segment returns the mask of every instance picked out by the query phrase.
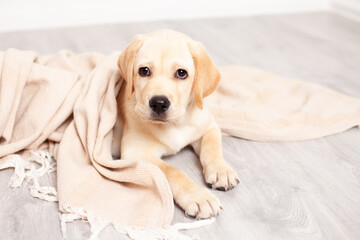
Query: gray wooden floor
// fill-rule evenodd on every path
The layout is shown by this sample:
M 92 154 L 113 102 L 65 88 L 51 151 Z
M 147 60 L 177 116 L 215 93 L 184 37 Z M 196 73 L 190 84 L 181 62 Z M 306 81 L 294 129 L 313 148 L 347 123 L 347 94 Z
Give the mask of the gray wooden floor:
M 223 203 L 224 210 L 214 224 L 200 229 L 184 231 L 188 235 L 198 234 L 204 240 L 219 239 L 233 240 L 244 239 L 335 239 L 343 239 L 356 240 L 360 238 L 360 129 L 352 129 L 343 133 L 315 140 L 301 142 L 273 143 L 254 142 L 224 136 L 224 153 L 227 160 L 237 170 L 242 184 L 229 192 L 214 191 Z M 218 65 L 233 64 L 243 64 L 262 68 L 285 76 L 317 82 L 349 95 L 360 98 L 360 24 L 329 13 L 305 14 L 184 21 L 168 21 L 111 25 L 78 28 L 10 33 L 0 33 L 0 51 L 10 47 L 35 50 L 43 54 L 66 48 L 76 52 L 97 51 L 108 53 L 114 50 L 122 50 L 135 34 L 162 28 L 169 28 L 181 31 L 203 42 Z M 12 170 L 0 172 L 0 239 L 61 239 L 57 207 L 56 203 L 50 203 L 31 198 L 26 188 L 11 190 L 6 186 Z M 204 186 L 199 162 L 190 149 L 185 149 L 177 155 L 166 159 L 169 163 L 183 170 L 195 181 Z M 89 226 L 79 221 L 68 225 L 68 239 L 83 239 L 89 236 Z M 125 239 L 109 227 L 100 235 L 102 239 Z M 176 209 L 174 222 L 189 221 L 180 210 Z

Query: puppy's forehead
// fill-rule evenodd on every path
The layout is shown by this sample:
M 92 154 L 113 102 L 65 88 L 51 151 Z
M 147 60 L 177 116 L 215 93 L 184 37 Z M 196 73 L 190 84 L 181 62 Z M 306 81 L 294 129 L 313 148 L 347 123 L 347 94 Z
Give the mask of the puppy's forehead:
M 187 46 L 187 42 L 181 38 L 180 39 L 170 36 L 163 35 L 161 36 L 150 36 L 144 41 L 143 45 L 139 50 L 137 56 L 137 60 L 142 62 L 159 61 L 178 61 L 181 65 L 181 63 L 185 64 L 189 64 L 193 62 L 192 56 Z

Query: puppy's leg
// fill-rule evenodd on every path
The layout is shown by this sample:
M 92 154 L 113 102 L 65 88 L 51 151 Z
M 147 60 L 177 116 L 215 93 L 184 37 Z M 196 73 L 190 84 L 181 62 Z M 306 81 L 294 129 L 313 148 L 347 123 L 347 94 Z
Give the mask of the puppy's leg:
M 166 163 L 158 158 L 148 158 L 147 160 L 152 163 L 158 166 L 162 170 L 169 182 L 174 198 L 175 202 L 184 210 L 186 215 L 193 217 L 200 218 L 209 218 L 215 216 L 219 214 L 221 208 L 220 204 L 219 199 L 208 190 L 199 186 L 190 179 L 186 174 L 174 167 Z
M 238 177 L 236 173 L 225 161 L 223 157 L 222 149 L 222 145 L 221 134 L 220 129 L 216 126 L 207 131 L 201 139 L 196 142 L 192 144 L 196 153 L 199 155 L 201 163 L 203 167 L 203 171 L 205 180 L 210 187 L 225 191 L 231 189 L 239 183 Z
M 187 175 L 176 168 L 166 163 L 147 149 L 131 149 L 131 146 L 137 146 L 142 144 L 127 145 L 123 143 L 122 148 L 122 158 L 127 159 L 141 159 L 154 164 L 160 168 L 169 182 L 175 202 L 184 210 L 186 215 L 198 218 L 209 218 L 218 215 L 220 211 L 220 203 L 217 197 L 211 193 L 208 189 L 200 187 L 190 179 Z M 129 140 L 124 142 L 129 143 Z
M 207 189 L 199 186 L 190 179 L 186 174 L 174 167 L 164 162 L 160 157 L 159 152 L 162 152 L 163 146 L 158 144 L 156 141 L 150 141 L 152 140 L 145 137 L 149 135 L 144 134 L 130 133 L 127 128 L 124 128 L 121 144 L 121 159 L 140 159 L 154 164 L 160 168 L 169 182 L 175 202 L 184 210 L 186 215 L 198 218 L 209 218 L 218 215 L 221 208 L 219 199 Z

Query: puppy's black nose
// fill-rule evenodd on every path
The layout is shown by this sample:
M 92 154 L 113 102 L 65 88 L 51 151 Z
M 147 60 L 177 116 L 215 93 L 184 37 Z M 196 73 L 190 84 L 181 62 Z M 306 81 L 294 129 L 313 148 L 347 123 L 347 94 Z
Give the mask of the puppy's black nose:
M 153 96 L 149 101 L 149 105 L 152 110 L 156 113 L 159 114 L 163 113 L 167 111 L 170 105 L 170 102 L 168 98 L 164 96 Z

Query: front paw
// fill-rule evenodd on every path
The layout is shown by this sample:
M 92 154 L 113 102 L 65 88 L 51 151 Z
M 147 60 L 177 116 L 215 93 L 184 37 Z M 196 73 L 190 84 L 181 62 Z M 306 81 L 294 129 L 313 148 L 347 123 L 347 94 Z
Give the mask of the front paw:
M 219 199 L 214 195 L 207 189 L 199 187 L 194 187 L 192 189 L 182 193 L 177 197 L 175 199 L 176 203 L 185 211 L 185 216 L 193 217 L 197 219 L 201 219 L 210 218 L 219 215 L 221 207 Z
M 217 189 L 220 190 L 225 191 L 229 190 L 233 188 L 240 182 L 238 178 L 237 173 L 229 166 L 225 163 L 223 164 L 208 164 L 204 169 L 204 175 L 207 185 L 213 189 Z

